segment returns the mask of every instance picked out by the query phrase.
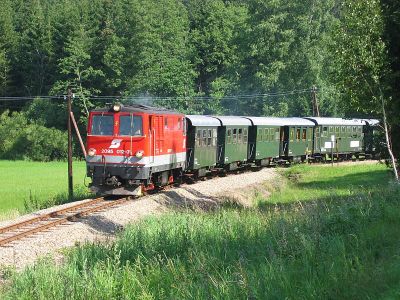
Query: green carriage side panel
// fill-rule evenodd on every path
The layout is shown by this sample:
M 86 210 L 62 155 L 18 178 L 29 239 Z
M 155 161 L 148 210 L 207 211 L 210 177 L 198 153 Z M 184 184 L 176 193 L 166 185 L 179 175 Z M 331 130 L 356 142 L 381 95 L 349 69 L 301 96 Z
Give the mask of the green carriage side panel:
M 217 161 L 220 166 L 225 166 L 237 162 L 247 162 L 249 159 L 249 131 L 252 125 L 250 121 L 246 117 L 226 116 L 215 116 L 214 118 L 218 119 L 222 125 L 218 130 L 218 151 Z
M 280 141 L 280 126 L 257 125 L 255 129 L 256 131 L 255 149 L 254 150 L 255 154 L 254 156 L 254 160 L 260 160 L 269 158 L 274 158 L 279 157 Z
M 288 138 L 287 153 L 285 153 L 287 157 L 293 157 L 304 156 L 312 154 L 313 148 L 314 126 L 298 125 L 293 126 L 287 126 L 287 129 L 289 136 Z
M 338 118 L 308 118 L 316 123 L 315 135 L 314 154 L 330 154 L 332 150 L 332 136 L 334 140 L 333 145 L 333 153 L 345 154 L 358 153 L 364 150 L 364 132 L 363 127 L 365 126 L 365 122 L 361 120 L 350 120 Z
M 219 147 L 218 160 L 219 164 L 222 165 L 229 164 L 233 162 L 243 162 L 247 161 L 248 157 L 248 138 L 249 126 L 229 125 L 220 127 L 219 132 L 219 136 L 218 143 Z
M 187 118 L 188 123 L 187 136 L 187 169 L 190 170 L 209 169 L 213 167 L 217 164 L 217 145 L 219 122 L 215 122 L 213 118 L 205 116 L 188 115 Z

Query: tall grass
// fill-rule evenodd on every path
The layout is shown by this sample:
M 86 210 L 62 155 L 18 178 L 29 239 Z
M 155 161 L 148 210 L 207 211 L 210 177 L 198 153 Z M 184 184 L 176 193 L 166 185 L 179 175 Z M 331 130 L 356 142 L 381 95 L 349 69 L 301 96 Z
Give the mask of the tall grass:
M 9 284 L 3 293 L 4 299 L 238 299 L 349 299 L 400 298 L 400 264 L 400 202 L 400 191 L 398 187 L 387 183 L 389 177 L 385 170 L 376 167 L 375 172 L 368 176 L 361 168 L 352 170 L 353 174 L 359 173 L 361 177 L 377 176 L 375 186 L 349 194 L 339 192 L 342 184 L 349 184 L 339 176 L 332 176 L 331 186 L 338 184 L 338 195 L 314 194 L 314 200 L 288 202 L 283 190 L 276 192 L 282 194 L 282 202 L 275 195 L 274 201 L 260 201 L 254 209 L 226 208 L 209 213 L 173 213 L 160 217 L 151 217 L 131 226 L 120 234 L 116 242 L 105 244 L 87 244 L 68 252 L 66 264 L 54 266 L 50 260 L 45 260 L 19 274 L 10 275 Z M 287 189 L 303 188 L 301 184 L 308 181 L 309 176 L 319 175 L 319 168 L 297 168 L 298 180 L 296 184 L 287 183 Z M 323 182 L 324 176 L 318 176 Z

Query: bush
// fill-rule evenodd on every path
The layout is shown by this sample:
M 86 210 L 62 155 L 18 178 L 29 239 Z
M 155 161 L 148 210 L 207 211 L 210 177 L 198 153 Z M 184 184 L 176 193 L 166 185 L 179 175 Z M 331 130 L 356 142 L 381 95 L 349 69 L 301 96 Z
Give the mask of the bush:
M 7 111 L 0 116 L 0 159 L 24 159 L 40 161 L 63 160 L 67 158 L 67 134 L 57 129 L 51 128 L 47 128 L 41 125 L 34 123 L 29 123 L 27 118 L 24 113 L 14 112 L 11 114 Z

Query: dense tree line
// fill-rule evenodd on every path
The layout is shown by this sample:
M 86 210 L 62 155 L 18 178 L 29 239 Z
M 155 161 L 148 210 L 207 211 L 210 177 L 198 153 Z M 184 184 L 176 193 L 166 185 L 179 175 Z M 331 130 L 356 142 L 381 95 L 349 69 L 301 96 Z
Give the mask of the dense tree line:
M 260 95 L 302 90 L 317 86 L 321 113 L 325 116 L 381 116 L 381 98 L 387 108 L 389 120 L 394 129 L 399 123 L 400 100 L 399 75 L 400 3 L 395 0 L 291 0 L 60 0 L 1 0 L 0 5 L 0 96 L 63 95 L 69 85 L 78 96 L 74 103 L 75 108 L 82 116 L 82 126 L 89 108 L 102 104 L 93 100 L 93 95 L 160 97 L 174 97 L 160 103 L 186 112 L 211 113 L 233 113 L 263 115 L 310 115 L 312 110 L 309 91 L 275 96 L 240 97 L 240 95 Z M 52 112 L 62 109 L 62 104 L 50 105 L 51 110 L 36 102 L 24 108 L 22 113 L 29 123 L 63 130 L 65 122 L 62 115 L 58 120 Z M 43 117 L 43 112 L 31 112 L 37 109 L 47 111 L 51 115 Z M 206 97 L 207 101 L 198 101 L 196 97 Z

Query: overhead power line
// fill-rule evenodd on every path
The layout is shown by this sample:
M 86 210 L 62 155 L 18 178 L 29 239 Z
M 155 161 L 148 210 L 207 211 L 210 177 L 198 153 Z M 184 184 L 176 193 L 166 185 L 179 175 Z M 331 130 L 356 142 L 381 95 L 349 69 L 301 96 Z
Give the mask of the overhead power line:
M 255 94 L 245 94 L 229 95 L 220 97 L 204 96 L 173 96 L 165 97 L 145 95 L 141 96 L 125 95 L 117 96 L 113 95 L 108 96 L 104 95 L 91 95 L 84 98 L 94 100 L 120 100 L 141 101 L 150 100 L 155 101 L 159 100 L 164 101 L 172 101 L 178 99 L 186 99 L 202 101 L 219 99 L 224 100 L 249 100 L 257 98 L 279 97 L 299 94 L 310 93 L 313 89 L 299 89 L 301 90 L 296 90 L 280 92 L 276 92 Z M 8 96 L 0 97 L 0 101 L 29 101 L 37 99 L 48 100 L 61 100 L 66 99 L 66 95 L 57 95 L 53 96 Z M 76 96 L 77 99 L 82 98 L 77 95 Z

